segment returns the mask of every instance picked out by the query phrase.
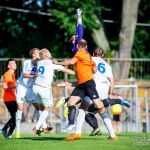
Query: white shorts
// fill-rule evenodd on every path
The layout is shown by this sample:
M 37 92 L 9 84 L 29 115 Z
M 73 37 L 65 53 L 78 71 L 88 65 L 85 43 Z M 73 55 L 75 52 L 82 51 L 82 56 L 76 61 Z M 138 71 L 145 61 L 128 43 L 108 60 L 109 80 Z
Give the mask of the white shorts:
M 99 83 L 101 84 L 96 84 L 96 89 L 98 93 L 99 97 L 101 100 L 104 99 L 108 98 L 109 87 L 111 87 L 106 83 Z
M 35 84 L 37 85 L 33 85 L 33 91 L 37 98 L 39 104 L 40 104 L 46 107 L 52 107 L 53 105 L 53 98 L 51 88 L 42 87 L 42 86 Z
M 16 99 L 17 103 L 24 103 L 25 101 L 29 103 L 37 103 L 37 99 L 35 95 L 32 90 L 32 87 L 29 87 L 29 88 L 22 86 L 24 85 L 18 84 L 17 83 L 16 94 Z

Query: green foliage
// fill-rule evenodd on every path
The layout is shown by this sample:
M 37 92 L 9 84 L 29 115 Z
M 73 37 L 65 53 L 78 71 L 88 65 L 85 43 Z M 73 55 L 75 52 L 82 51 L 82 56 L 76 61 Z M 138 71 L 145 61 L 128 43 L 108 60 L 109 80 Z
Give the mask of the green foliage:
M 1 17 L 0 26 L 0 49 L 4 49 L 4 55 L 1 57 L 29 57 L 28 52 L 30 48 L 37 47 L 41 48 L 46 47 L 52 51 L 54 57 L 62 58 L 63 57 L 71 57 L 71 49 L 66 46 L 66 40 L 68 36 L 76 31 L 76 21 L 77 23 L 76 10 L 77 8 L 81 8 L 83 12 L 82 13 L 84 32 L 84 38 L 88 40 L 89 48 L 90 50 L 96 46 L 91 36 L 92 30 L 95 29 L 99 29 L 101 26 L 97 23 L 98 19 L 107 19 L 114 20 L 116 23 L 108 24 L 106 23 L 102 24 L 105 29 L 107 37 L 108 37 L 111 49 L 117 49 L 119 44 L 118 40 L 118 36 L 120 28 L 121 12 L 121 7 L 122 1 L 118 0 L 112 1 L 100 0 L 102 1 L 94 0 L 48 0 L 52 4 L 48 7 L 44 7 L 43 9 L 40 9 L 34 5 L 30 5 L 25 8 L 21 5 L 24 1 L 13 1 L 3 0 L 5 1 L 0 1 L 0 5 L 3 5 L 15 8 L 26 9 L 30 10 L 32 12 L 28 13 L 7 10 L 5 9 L 0 9 L 0 19 Z M 132 57 L 150 57 L 149 49 L 150 49 L 149 43 L 149 39 L 150 27 L 137 27 L 132 53 Z M 138 22 L 150 23 L 150 15 L 149 11 L 150 9 L 150 5 L 147 0 L 142 0 L 140 4 Z M 51 17 L 37 14 L 35 13 L 42 11 L 51 13 Z M 108 58 L 112 54 L 108 51 Z M 5 49 L 9 50 L 6 53 Z
M 54 8 L 50 8 L 49 11 L 54 17 L 55 22 L 57 26 L 61 29 L 67 31 L 63 33 L 65 36 L 69 35 L 73 33 L 75 33 L 76 23 L 77 22 L 76 11 L 77 8 L 81 8 L 82 10 L 82 16 L 84 28 L 87 28 L 91 30 L 94 28 L 99 28 L 99 24 L 98 26 L 95 20 L 94 14 L 96 14 L 100 11 L 100 7 L 96 5 L 96 1 L 90 0 L 87 1 L 87 0 L 78 1 L 78 2 L 75 0 L 66 1 L 58 0 L 59 1 L 54 1 Z M 48 20 L 52 22 L 54 20 Z
M 135 36 L 134 41 L 132 54 L 134 58 L 139 58 L 139 57 L 143 58 L 145 57 L 150 58 L 150 53 L 145 53 L 146 51 L 146 47 L 145 42 L 150 38 L 148 33 L 146 32 L 145 28 L 141 27 L 139 30 L 139 27 L 135 33 Z

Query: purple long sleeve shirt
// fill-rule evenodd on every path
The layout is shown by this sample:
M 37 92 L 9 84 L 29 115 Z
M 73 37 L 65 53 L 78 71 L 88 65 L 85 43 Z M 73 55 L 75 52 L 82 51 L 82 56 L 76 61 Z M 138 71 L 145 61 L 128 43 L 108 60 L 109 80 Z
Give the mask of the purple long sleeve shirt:
M 75 42 L 72 46 L 72 52 L 75 53 L 76 53 L 77 49 L 78 51 L 77 46 L 78 42 L 83 38 L 83 29 L 82 24 L 78 24 L 76 28 L 76 32 L 77 38 Z M 88 49 L 85 50 L 88 51 Z

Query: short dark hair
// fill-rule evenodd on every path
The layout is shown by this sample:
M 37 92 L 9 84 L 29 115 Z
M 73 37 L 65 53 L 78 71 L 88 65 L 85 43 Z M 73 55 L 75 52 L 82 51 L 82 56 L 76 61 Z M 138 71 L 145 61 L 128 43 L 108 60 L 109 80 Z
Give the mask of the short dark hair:
M 83 48 L 86 48 L 87 44 L 87 41 L 85 39 L 81 39 L 78 43 L 79 46 Z
M 72 33 L 69 37 L 68 35 L 67 42 L 68 43 L 72 43 L 72 40 L 73 36 L 76 36 L 75 32 L 73 35 Z
M 32 53 L 33 54 L 35 50 L 40 50 L 38 48 L 34 48 L 29 51 L 29 55 L 32 57 Z
M 8 68 L 9 62 L 14 61 L 16 60 L 12 58 L 11 58 L 7 60 L 6 65 L 7 70 Z
M 104 50 L 101 48 L 96 47 L 93 51 L 93 56 L 96 56 L 99 57 L 97 56 L 102 57 L 104 56 Z

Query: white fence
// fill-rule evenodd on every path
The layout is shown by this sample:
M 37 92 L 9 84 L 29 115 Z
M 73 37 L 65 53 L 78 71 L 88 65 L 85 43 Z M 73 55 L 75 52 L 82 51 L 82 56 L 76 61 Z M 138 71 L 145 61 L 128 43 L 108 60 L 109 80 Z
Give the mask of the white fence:
M 117 66 L 117 65 L 121 63 L 121 62 L 126 64 L 129 63 L 130 63 L 130 69 L 128 78 L 133 78 L 139 80 L 150 80 L 150 59 L 141 58 L 139 59 L 140 58 L 134 59 L 123 59 L 115 58 L 111 58 L 107 60 L 109 61 L 112 67 Z M 22 70 L 22 65 L 25 59 L 26 58 L 15 58 L 15 59 L 17 63 L 17 68 L 18 68 L 16 72 L 17 79 L 19 77 L 20 73 Z M 3 75 L 6 70 L 6 61 L 9 59 L 7 58 L 0 58 L 0 78 Z M 62 73 L 60 72 L 56 72 L 56 75 L 58 79 L 62 79 L 67 78 L 69 80 L 75 80 L 75 79 L 71 77 L 73 76 L 66 76 Z M 119 72 L 119 68 L 117 68 L 118 70 L 113 69 L 113 68 L 112 69 L 115 76 L 117 70 Z M 117 79 L 119 78 L 117 78 L 114 76 L 114 79 Z M 57 59 L 60 60 L 65 60 L 63 59 Z M 70 68 L 74 69 L 74 67 L 72 67 Z

